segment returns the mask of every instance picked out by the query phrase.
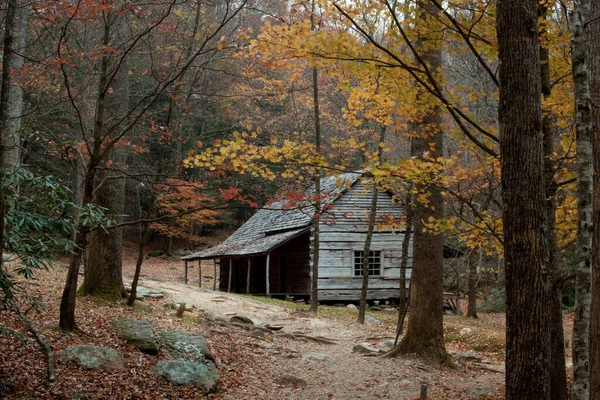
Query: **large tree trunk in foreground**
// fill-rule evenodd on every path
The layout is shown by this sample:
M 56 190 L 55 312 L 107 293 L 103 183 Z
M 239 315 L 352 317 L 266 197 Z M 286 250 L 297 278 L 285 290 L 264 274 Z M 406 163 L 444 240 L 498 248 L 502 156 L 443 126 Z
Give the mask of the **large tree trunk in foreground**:
M 13 39 L 12 32 L 14 28 L 15 20 L 15 15 L 17 4 L 17 0 L 11 0 L 7 2 L 4 32 L 4 51 L 2 63 L 2 78 L 0 96 L 0 274 L 4 274 L 2 253 L 4 248 L 4 227 L 5 201 L 6 191 L 3 186 L 4 168 L 4 159 L 5 155 L 3 139 L 7 128 L 8 113 L 11 88 L 11 81 L 10 76 L 12 63 L 11 62 Z
M 594 192 L 593 201 L 593 218 L 594 228 L 592 248 L 592 298 L 590 322 L 590 400 L 600 400 L 600 43 L 598 39 L 600 35 L 600 0 L 591 0 L 589 22 L 586 26 L 587 59 L 590 72 L 590 90 L 593 107 L 592 112 L 593 123 L 592 128 L 592 135 L 594 174 L 593 188 Z
M 122 298 L 125 294 L 122 276 L 122 247 L 123 237 L 122 228 L 115 228 L 106 230 L 96 229 L 90 234 L 90 242 L 86 251 L 86 261 L 84 275 L 84 290 L 86 294 L 94 295 L 109 299 L 115 299 Z M 94 203 L 107 208 L 107 215 L 118 221 L 124 212 L 124 198 L 125 178 L 116 179 L 110 178 L 111 173 L 97 173 L 97 181 L 104 179 L 94 198 Z M 111 153 L 112 165 L 120 169 L 124 165 L 127 155 L 125 148 L 115 148 Z
M 577 164 L 578 177 L 577 182 L 578 227 L 577 232 L 577 269 L 576 304 L 573 331 L 573 370 L 572 399 L 577 400 L 588 400 L 590 380 L 589 369 L 589 334 L 592 272 L 591 268 L 592 232 L 593 227 L 592 214 L 593 168 L 592 145 L 591 135 L 592 131 L 592 107 L 590 94 L 589 75 L 587 70 L 584 28 L 589 12 L 589 0 L 575 1 L 571 22 L 572 63 L 576 112 L 576 136 Z
M 437 364 L 445 362 L 449 357 L 445 350 L 443 334 L 443 251 L 444 237 L 429 229 L 425 229 L 425 223 L 431 219 L 437 220 L 444 217 L 444 205 L 441 189 L 433 185 L 426 186 L 416 182 L 415 187 L 420 191 L 429 192 L 429 204 L 426 205 L 416 201 L 413 209 L 414 225 L 413 258 L 411 281 L 410 302 L 411 310 L 407 326 L 407 331 L 398 347 L 398 354 L 416 354 Z M 443 156 L 443 144 L 442 119 L 440 107 L 435 104 L 425 115 L 418 126 L 426 127 L 412 139 L 411 154 L 422 159 L 428 153 L 431 161 Z M 433 73 L 438 73 L 441 67 L 441 49 L 437 43 L 426 43 L 419 41 L 416 45 L 422 48 L 422 58 L 424 62 Z M 426 4 L 422 10 L 424 23 L 427 23 L 427 14 L 439 15 L 439 8 Z
M 18 85 L 12 85 L 8 94 L 7 113 L 7 117 L 3 132 L 4 158 L 3 162 L 6 167 L 14 167 L 20 165 L 21 149 L 21 133 L 23 106 L 23 89 Z M 26 44 L 27 28 L 30 10 L 28 2 L 18 0 L 15 12 L 14 27 L 12 30 L 12 53 L 10 59 L 10 70 L 12 74 L 23 67 Z
M 550 290 L 550 278 L 547 273 L 545 198 L 541 94 L 540 45 L 538 34 L 538 0 L 520 1 L 517 8 L 512 0 L 498 0 L 497 5 L 497 28 L 500 64 L 500 102 L 499 107 L 504 235 L 507 308 L 506 321 L 506 399 L 541 400 L 550 399 L 550 323 L 546 313 Z

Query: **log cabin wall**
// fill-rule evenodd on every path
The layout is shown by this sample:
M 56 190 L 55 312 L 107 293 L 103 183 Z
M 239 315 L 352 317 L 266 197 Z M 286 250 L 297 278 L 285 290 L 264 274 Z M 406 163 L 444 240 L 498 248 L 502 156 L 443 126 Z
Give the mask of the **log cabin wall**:
M 271 252 L 270 261 L 270 277 L 271 293 L 278 294 L 301 294 L 308 295 L 310 291 L 310 275 L 309 250 L 310 243 L 309 236 L 309 232 L 306 232 L 275 249 Z
M 322 217 L 320 225 L 319 292 L 319 300 L 359 300 L 363 277 L 355 275 L 355 251 L 363 251 L 368 224 L 367 219 L 371 207 L 372 189 L 358 181 L 334 202 L 331 209 Z M 404 233 L 399 231 L 397 226 L 394 232 L 386 226 L 378 226 L 372 236 L 371 251 L 380 252 L 380 275 L 371 277 L 369 281 L 368 299 L 399 299 L 400 270 Z M 403 219 L 404 208 L 393 202 L 392 195 L 381 190 L 378 194 L 377 213 L 377 221 L 381 221 L 384 216 L 392 216 L 397 222 Z M 410 246 L 407 274 L 407 285 L 410 278 L 412 261 L 412 246 Z

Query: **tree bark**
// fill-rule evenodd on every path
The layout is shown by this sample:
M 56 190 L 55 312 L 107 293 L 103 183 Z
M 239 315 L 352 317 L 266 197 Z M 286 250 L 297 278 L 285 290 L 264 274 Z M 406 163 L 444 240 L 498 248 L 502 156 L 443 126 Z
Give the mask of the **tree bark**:
M 359 306 L 359 310 L 357 322 L 364 325 L 366 307 L 367 309 L 367 300 L 369 280 L 369 256 L 373 234 L 376 222 L 378 196 L 379 190 L 374 177 L 373 179 L 373 183 L 371 203 L 367 223 L 367 231 L 363 250 L 362 271 L 363 275 L 362 277 L 361 294 Z M 377 163 L 381 165 L 383 156 L 383 146 L 385 142 L 386 125 L 382 125 L 380 129 L 380 137 L 377 143 Z
M 12 85 L 9 95 L 7 109 L 7 119 L 5 129 L 3 136 L 4 144 L 4 165 L 8 167 L 15 167 L 20 164 L 21 148 L 21 132 L 23 108 L 23 96 L 24 92 L 21 86 L 17 85 Z M 30 9 L 27 2 L 22 1 L 18 1 L 16 5 L 14 24 L 12 31 L 12 49 L 10 70 L 12 74 L 23 67 L 26 44 L 27 30 Z
M 477 313 L 477 290 L 478 274 L 477 270 L 478 262 L 478 252 L 472 250 L 468 257 L 469 272 L 468 279 L 468 304 L 467 317 L 472 318 L 478 318 Z
M 398 354 L 416 354 L 435 363 L 443 363 L 450 359 L 444 348 L 443 327 L 443 254 L 444 236 L 424 227 L 425 223 L 431 219 L 438 220 L 444 217 L 444 204 L 441 190 L 438 186 L 415 183 L 417 190 L 429 193 L 429 203 L 425 205 L 417 201 L 414 206 L 414 235 L 410 301 L 411 311 L 407 326 L 407 331 L 398 347 Z M 423 158 L 427 153 L 432 161 L 443 156 L 443 146 L 442 117 L 439 105 L 435 104 L 424 115 L 418 126 L 425 127 L 412 139 L 411 153 L 414 157 Z M 438 73 L 441 68 L 442 51 L 438 43 L 425 43 L 420 39 L 415 46 L 422 49 L 421 58 L 433 74 Z M 427 2 L 421 10 L 423 22 L 428 24 L 427 15 L 437 16 L 441 12 L 433 5 Z
M 498 39 L 500 66 L 500 93 L 499 114 L 501 157 L 501 167 L 507 308 L 506 349 L 506 399 L 532 400 L 550 399 L 550 325 L 547 312 L 550 290 L 550 278 L 547 270 L 545 196 L 542 124 L 540 50 L 537 0 L 523 0 L 517 8 L 512 0 L 498 0 L 496 23 Z
M 86 205 L 93 202 L 97 168 L 102 160 L 102 142 L 104 138 L 105 126 L 106 96 L 109 90 L 102 90 L 108 86 L 108 72 L 109 56 L 105 53 L 102 58 L 99 70 L 99 90 L 96 103 L 96 109 L 94 117 L 93 142 L 89 146 L 91 150 L 83 184 L 82 204 Z M 77 328 L 75 318 L 76 295 L 79 270 L 88 241 L 88 235 L 90 231 L 90 226 L 79 221 L 75 238 L 74 249 L 70 258 L 67 278 L 61 299 L 59 321 L 59 327 L 66 331 L 73 331 Z M 110 42 L 110 26 L 105 26 L 103 38 L 103 44 L 107 46 Z
M 84 293 L 111 299 L 118 299 L 125 296 L 122 275 L 122 253 L 123 231 L 121 227 L 106 231 L 98 229 L 91 233 L 90 244 L 87 249 L 84 282 Z M 117 72 L 111 81 L 107 82 L 111 89 L 107 91 L 105 102 L 105 117 L 103 136 L 112 137 L 111 132 L 121 132 L 123 127 L 110 122 L 121 120 L 128 110 L 127 106 L 129 97 L 129 91 L 128 64 L 127 59 L 123 59 Z M 119 177 L 120 173 L 106 170 L 96 172 L 94 203 L 107 209 L 107 215 L 117 222 L 124 212 L 124 200 L 125 178 Z M 127 147 L 117 144 L 111 151 L 108 160 L 103 164 L 113 169 L 125 169 L 127 154 Z M 121 18 L 115 15 L 108 15 L 107 22 L 109 31 L 107 36 L 108 42 L 114 44 L 119 36 L 117 27 Z M 113 66 L 106 69 L 104 73 L 111 74 Z M 100 86 L 98 90 L 102 91 L 106 90 L 106 86 Z M 121 28 L 126 31 L 129 29 Z
M 577 240 L 576 302 L 573 331 L 573 380 L 571 396 L 575 400 L 589 400 L 589 386 L 590 382 L 589 367 L 589 332 L 591 296 L 592 235 L 593 223 L 592 217 L 593 163 L 591 134 L 592 130 L 592 107 L 590 94 L 589 77 L 587 67 L 584 28 L 589 12 L 589 0 L 574 1 L 574 8 L 571 17 L 571 35 L 572 63 L 576 111 L 576 133 L 577 169 L 578 173 L 577 186 L 578 221 Z
M 553 117 L 550 110 L 543 109 L 542 122 L 544 161 L 544 172 L 546 187 L 546 209 L 548 244 L 547 253 L 547 266 L 552 282 L 549 307 L 551 343 L 550 351 L 551 355 L 551 379 L 550 388 L 552 400 L 567 400 L 568 394 L 565 359 L 564 330 L 563 324 L 562 299 L 563 280 L 559 262 L 559 252 L 556 234 L 556 194 L 558 187 L 555 176 L 556 165 L 553 158 L 555 143 Z M 552 93 L 549 50 L 544 44 L 540 46 L 541 88 L 544 98 L 549 98 Z M 540 3 L 539 8 L 540 18 L 547 20 L 548 8 L 547 3 Z M 540 27 L 540 37 L 545 37 L 547 31 L 545 24 Z
M 13 31 L 15 23 L 15 16 L 17 5 L 17 0 L 8 0 L 7 5 L 4 29 L 4 41 L 2 67 L 2 77 L 0 97 L 0 274 L 5 274 L 3 266 L 4 234 L 5 199 L 6 191 L 4 188 L 4 159 L 5 155 L 4 146 L 4 139 L 7 128 L 7 123 L 9 116 L 9 107 L 11 87 L 11 61 L 13 41 Z
M 140 222 L 139 227 L 140 231 L 139 235 L 138 254 L 134 275 L 131 286 L 131 291 L 128 298 L 127 303 L 128 306 L 133 306 L 137 296 L 137 287 L 141 273 L 141 269 L 144 259 L 145 246 L 148 241 L 150 236 L 149 223 L 147 222 Z M 137 199 L 139 214 L 137 218 L 141 220 L 143 216 L 140 195 L 140 190 L 142 187 L 141 182 L 137 187 Z M 146 219 L 151 219 L 153 214 L 155 197 L 153 196 L 150 201 L 146 215 Z M 154 183 L 158 183 L 158 176 L 160 176 L 162 169 L 160 166 Z
M 122 228 L 115 228 L 110 230 L 97 229 L 92 232 L 90 238 L 90 244 L 87 248 L 86 255 L 86 262 L 84 274 L 84 292 L 91 295 L 98 296 L 108 299 L 118 299 L 125 296 L 122 275 L 122 254 L 123 232 Z M 94 203 L 108 209 L 106 215 L 118 222 L 124 212 L 124 200 L 125 178 L 114 178 L 113 173 L 98 173 L 96 179 L 98 188 L 94 197 Z M 122 168 L 127 155 L 127 149 L 122 147 L 113 149 L 110 160 L 115 168 Z
M 367 301 L 369 278 L 369 256 L 376 218 L 377 212 L 378 190 L 375 180 L 373 182 L 371 205 L 368 216 L 366 237 L 364 243 L 362 264 L 361 267 L 363 276 L 362 277 L 361 294 L 357 322 L 364 325 L 367 305 Z
M 413 200 L 411 195 L 407 194 L 406 215 L 406 226 L 402 246 L 402 256 L 400 270 L 400 288 L 399 311 L 398 320 L 396 330 L 396 337 L 395 344 L 396 344 L 398 337 L 402 335 L 403 331 L 405 318 L 408 308 L 408 295 L 406 285 L 406 273 L 408 262 L 414 221 L 412 207 Z
M 320 227 L 319 227 L 321 216 L 321 187 L 320 183 L 321 175 L 321 170 L 317 166 L 315 185 L 315 211 L 313 219 L 313 245 L 311 273 L 310 312 L 316 314 L 318 310 L 318 277 L 319 267 L 320 245 Z M 312 73 L 313 98 L 314 114 L 315 146 L 317 154 L 321 155 L 321 130 L 319 104 L 318 77 L 318 70 L 316 66 L 312 66 Z M 311 30 L 316 30 L 315 17 L 315 1 L 313 0 L 310 18 L 311 24 Z
M 600 43 L 598 39 L 600 35 L 600 0 L 591 0 L 589 22 L 586 27 L 588 65 L 590 70 L 590 90 L 593 107 L 592 112 L 593 123 L 592 128 L 592 138 L 594 173 L 593 180 L 593 221 L 594 227 L 592 247 L 592 296 L 590 322 L 590 400 L 600 400 Z

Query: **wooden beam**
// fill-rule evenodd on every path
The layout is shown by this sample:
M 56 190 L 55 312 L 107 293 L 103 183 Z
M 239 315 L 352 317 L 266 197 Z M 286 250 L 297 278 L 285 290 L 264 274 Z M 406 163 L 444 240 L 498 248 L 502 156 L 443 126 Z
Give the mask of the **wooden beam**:
M 247 273 L 246 290 L 246 294 L 249 294 L 250 292 L 250 286 L 251 268 L 251 259 L 250 257 L 248 258 Z
M 216 291 L 216 279 L 217 269 L 216 267 L 217 263 L 216 259 L 213 259 L 213 291 Z M 220 258 L 219 260 L 219 267 L 220 265 Z M 219 274 L 220 272 L 220 267 L 219 269 Z
M 202 288 L 202 274 L 201 263 L 201 259 L 199 259 L 198 262 L 198 268 L 199 280 L 198 287 Z
M 185 266 L 184 279 L 184 283 L 187 284 L 188 282 L 188 262 L 189 261 L 185 260 Z
M 229 262 L 229 269 L 228 284 L 228 288 L 227 292 L 231 292 L 232 276 L 232 260 L 230 257 Z
M 266 258 L 266 291 L 267 297 L 270 297 L 270 267 L 270 253 L 267 253 Z

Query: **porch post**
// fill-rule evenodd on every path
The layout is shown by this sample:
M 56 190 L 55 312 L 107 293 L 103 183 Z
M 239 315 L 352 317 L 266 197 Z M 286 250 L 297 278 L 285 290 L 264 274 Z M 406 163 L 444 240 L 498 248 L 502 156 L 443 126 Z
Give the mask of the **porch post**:
M 233 259 L 229 258 L 229 267 L 228 284 L 228 288 L 227 292 L 231 293 L 232 275 L 232 260 Z
M 213 259 L 213 291 L 216 291 L 216 276 L 217 272 L 216 263 L 216 259 Z M 220 258 L 219 260 L 219 267 L 220 265 Z M 219 269 L 219 274 L 220 272 L 220 267 Z
M 184 279 L 184 283 L 187 284 L 188 282 L 188 262 L 189 261 L 185 260 L 185 266 Z
M 201 289 L 202 283 L 202 276 L 201 263 L 201 259 L 199 259 L 198 262 L 198 267 L 199 281 L 198 285 Z
M 270 297 L 270 272 L 269 268 L 270 260 L 270 253 L 267 253 L 266 260 L 266 293 L 267 297 Z
M 248 260 L 247 273 L 246 290 L 246 294 L 249 294 L 250 292 L 250 286 L 251 268 L 251 259 L 249 256 Z

